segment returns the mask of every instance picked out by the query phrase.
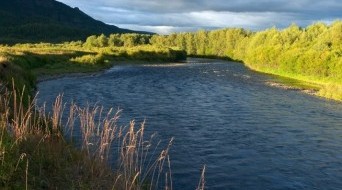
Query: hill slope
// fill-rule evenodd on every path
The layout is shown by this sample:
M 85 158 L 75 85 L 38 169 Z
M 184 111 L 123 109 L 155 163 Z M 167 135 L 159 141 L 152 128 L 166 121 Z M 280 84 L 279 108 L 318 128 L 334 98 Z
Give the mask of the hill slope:
M 135 32 L 127 29 L 122 29 L 112 25 L 108 25 L 92 18 L 77 8 L 72 8 L 60 2 L 53 0 L 0 0 L 0 43 L 29 42 L 57 42 L 75 40 L 81 40 L 93 34 L 130 33 Z

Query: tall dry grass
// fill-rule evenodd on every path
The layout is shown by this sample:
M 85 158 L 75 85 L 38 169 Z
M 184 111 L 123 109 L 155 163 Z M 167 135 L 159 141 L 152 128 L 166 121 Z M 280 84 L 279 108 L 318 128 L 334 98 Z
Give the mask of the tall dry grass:
M 9 108 L 8 110 L 9 104 L 8 93 L 6 92 L 4 87 L 0 87 L 0 130 L 1 134 L 0 139 L 0 155 L 1 159 L 3 157 L 5 152 L 3 144 L 4 134 L 5 136 L 5 131 L 7 126 L 9 115 Z
M 75 104 L 71 104 L 68 113 L 65 112 L 66 104 L 63 103 L 63 96 L 58 96 L 53 104 L 50 112 L 48 112 L 47 105 L 38 108 L 35 97 L 26 105 L 23 104 L 24 93 L 20 93 L 14 88 L 9 92 L 0 93 L 0 111 L 1 115 L 0 122 L 1 129 L 0 150 L 3 149 L 3 136 L 6 132 L 13 138 L 15 144 L 26 143 L 27 138 L 38 137 L 37 150 L 46 143 L 52 143 L 52 148 L 57 138 L 70 143 L 74 141 L 73 137 L 77 132 L 81 139 L 76 139 L 81 145 L 79 148 L 85 158 L 83 163 L 78 163 L 78 169 L 83 168 L 87 168 L 93 177 L 97 179 L 103 177 L 108 179 L 108 169 L 111 168 L 112 172 L 110 186 L 113 189 L 173 189 L 169 152 L 172 145 L 173 139 L 170 140 L 168 144 L 164 148 L 160 147 L 160 141 L 155 140 L 155 135 L 145 138 L 145 123 L 141 123 L 138 127 L 133 120 L 128 126 L 118 126 L 117 123 L 120 115 L 120 111 L 110 110 L 105 112 L 103 107 L 98 106 L 90 107 L 80 107 Z M 27 186 L 27 176 L 30 172 L 29 163 L 34 162 L 27 159 L 26 176 L 26 188 Z M 115 165 L 108 165 L 109 161 L 114 161 Z M 70 136 L 70 141 L 64 138 Z M 17 160 L 23 160 L 21 157 Z M 106 186 L 109 186 L 108 180 Z M 27 155 L 24 151 L 23 155 Z
M 144 130 L 145 132 L 145 124 L 143 122 L 138 128 L 133 120 L 129 125 L 125 127 L 116 125 L 119 118 L 120 111 L 115 112 L 113 108 L 104 113 L 104 108 L 97 106 L 90 108 L 89 106 L 85 108 L 81 108 L 73 104 L 70 108 L 69 116 L 67 124 L 69 131 L 74 131 L 75 126 L 71 125 L 79 122 L 82 138 L 82 150 L 84 150 L 90 159 L 94 159 L 98 162 L 105 162 L 115 159 L 117 164 L 114 168 L 115 176 L 113 188 L 118 186 L 124 189 L 141 189 L 142 187 L 151 189 L 160 188 L 161 178 L 165 178 L 165 186 L 169 183 L 166 182 L 172 181 L 169 165 L 169 151 L 171 147 L 173 139 L 172 138 L 166 148 L 162 149 L 158 155 L 155 155 L 159 142 L 153 147 L 153 142 L 154 134 L 149 139 L 145 139 Z M 73 117 L 77 112 L 77 118 Z M 115 147 L 117 151 L 114 151 Z M 165 187 L 167 189 L 171 187 Z
M 323 85 L 321 89 L 319 90 L 318 94 L 319 96 L 335 100 L 340 101 L 342 101 L 342 85 L 330 84 L 325 84 L 327 85 Z
M 205 176 L 206 166 L 204 165 L 202 170 L 200 179 L 198 184 L 198 188 L 197 186 L 196 190 L 204 190 L 205 188 Z

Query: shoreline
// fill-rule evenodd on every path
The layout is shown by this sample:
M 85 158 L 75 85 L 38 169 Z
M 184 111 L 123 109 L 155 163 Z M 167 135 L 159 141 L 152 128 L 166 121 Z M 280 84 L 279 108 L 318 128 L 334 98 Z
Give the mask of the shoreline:
M 50 75 L 45 75 L 37 76 L 36 83 L 40 83 L 46 81 L 54 80 L 67 77 L 76 77 L 91 76 L 103 73 L 106 70 L 101 71 L 87 72 L 65 73 Z
M 289 76 L 280 74 L 272 71 L 268 71 L 262 70 L 252 67 L 249 65 L 245 63 L 243 63 L 247 68 L 255 72 L 276 77 L 280 79 L 282 78 L 294 81 L 299 81 L 297 82 L 302 83 L 306 85 L 303 85 L 289 84 L 286 82 L 278 81 L 280 82 L 275 82 L 272 84 L 267 84 L 267 85 L 280 88 L 287 90 L 294 90 L 303 92 L 303 93 L 318 97 L 327 100 L 334 101 L 340 103 L 342 103 L 342 99 L 338 98 L 335 98 L 331 96 L 326 96 L 321 94 L 320 92 L 330 85 L 329 83 L 325 82 L 320 82 L 312 80 L 308 80 Z
M 265 85 L 272 87 L 289 91 L 296 91 L 310 95 L 319 97 L 321 97 L 316 94 L 320 91 L 319 90 L 306 88 L 301 88 L 293 85 L 293 86 L 285 84 L 285 83 L 269 81 L 268 81 L 264 83 L 266 84 Z
M 75 72 L 55 74 L 49 75 L 50 74 L 40 75 L 37 76 L 36 83 L 40 83 L 45 81 L 54 80 L 67 77 L 73 77 L 77 78 L 78 77 L 93 76 L 104 73 L 105 71 L 118 65 L 128 64 L 139 65 L 143 65 L 150 64 L 148 65 L 159 64 L 165 64 L 165 62 L 159 61 L 154 61 L 134 60 L 118 60 L 111 63 L 111 66 L 99 70 L 87 72 Z M 342 102 L 341 100 L 338 100 L 321 96 L 319 94 L 321 87 L 312 88 L 303 86 L 293 85 L 280 81 L 268 81 L 263 84 L 268 86 L 289 91 L 297 91 L 309 95 L 314 96 L 328 100 L 333 100 L 338 102 Z M 287 78 L 291 80 L 310 84 L 309 82 L 296 79 L 297 78 L 292 78 L 276 74 L 259 71 L 252 68 L 243 63 L 242 64 L 246 67 L 250 69 L 254 72 L 263 73 L 261 74 L 276 76 L 274 77 Z M 194 57 L 189 57 L 186 61 L 178 62 L 176 63 L 192 63 L 188 61 L 193 59 L 197 60 L 223 60 L 221 59 L 200 58 Z M 311 83 L 317 85 L 319 84 L 313 83 Z M 226 62 L 227 60 L 222 59 Z M 240 63 L 242 62 L 237 62 Z
M 106 67 L 99 70 L 97 70 L 85 72 L 79 71 L 81 72 L 69 72 L 57 74 L 45 74 L 39 75 L 38 73 L 36 81 L 38 83 L 46 81 L 58 79 L 66 77 L 76 77 L 91 76 L 101 74 L 108 70 L 118 65 L 157 65 L 162 64 L 181 63 L 188 63 L 185 59 L 185 61 L 174 62 L 156 61 L 135 60 L 134 60 L 119 60 L 121 59 L 113 61 L 109 67 Z
M 335 101 L 339 103 L 342 103 L 342 99 L 337 99 L 320 95 L 320 90 L 322 90 L 323 86 L 329 84 L 321 84 L 314 81 L 309 81 L 303 80 L 296 78 L 283 75 L 272 72 L 268 72 L 256 69 L 255 68 L 250 66 L 244 62 L 239 60 L 235 60 L 228 58 L 220 58 L 192 57 L 188 57 L 191 58 L 198 59 L 213 60 L 217 60 L 230 61 L 242 64 L 248 69 L 249 69 L 254 72 L 263 74 L 264 75 L 273 76 L 271 77 L 280 79 L 280 81 L 268 81 L 264 83 L 265 85 L 276 88 L 291 91 L 296 91 L 312 96 L 330 101 Z M 298 84 L 289 84 L 288 82 L 282 81 L 281 82 L 281 79 L 285 79 L 298 82 Z M 302 83 L 302 85 L 299 84 Z

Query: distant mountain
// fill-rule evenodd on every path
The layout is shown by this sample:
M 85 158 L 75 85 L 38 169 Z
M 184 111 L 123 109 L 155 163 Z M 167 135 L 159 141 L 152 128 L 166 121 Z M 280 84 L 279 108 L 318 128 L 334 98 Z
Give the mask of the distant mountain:
M 94 34 L 127 33 L 148 33 L 146 32 L 140 32 L 119 28 L 115 26 L 106 24 L 100 21 L 94 19 L 77 8 L 72 8 L 60 2 L 53 0 L 0 0 L 0 43 L 34 42 L 58 42 L 76 40 L 83 40 L 87 37 Z

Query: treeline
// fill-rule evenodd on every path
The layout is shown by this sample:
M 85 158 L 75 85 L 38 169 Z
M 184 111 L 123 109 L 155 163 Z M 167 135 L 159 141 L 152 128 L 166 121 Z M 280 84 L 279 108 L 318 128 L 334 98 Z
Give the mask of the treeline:
M 202 30 L 195 33 L 185 33 L 173 34 L 165 36 L 161 35 L 154 35 L 150 41 L 153 45 L 173 47 L 172 46 L 178 47 L 187 51 L 188 55 L 198 56 L 219 57 L 227 57 L 236 60 L 241 60 L 248 66 L 256 70 L 277 74 L 310 81 L 321 82 L 326 82 L 338 84 L 342 84 L 342 21 L 336 21 L 330 25 L 322 23 L 316 23 L 305 28 L 302 28 L 294 24 L 284 29 L 273 28 L 258 32 L 254 32 L 238 28 L 207 31 Z
M 150 40 L 152 36 L 153 35 L 141 34 L 112 34 L 107 37 L 107 36 L 103 34 L 98 36 L 95 35 L 89 36 L 84 44 L 85 47 L 132 47 L 142 45 L 146 45 L 150 44 Z
M 50 43 L 39 43 L 33 44 L 29 43 L 12 45 L 0 45 L 0 81 L 6 81 L 9 85 L 11 82 L 11 78 L 15 76 L 17 86 L 21 87 L 25 85 L 27 88 L 32 89 L 34 88 L 35 75 L 54 75 L 62 73 L 92 72 L 107 68 L 119 61 L 132 61 L 137 62 L 141 61 L 156 62 L 173 62 L 184 61 L 186 58 L 186 51 L 175 48 L 154 46 L 150 44 L 151 35 L 141 34 L 112 34 L 108 36 L 103 34 L 98 36 L 95 35 L 88 37 L 86 41 L 73 41 L 56 44 Z M 7 66 L 7 69 L 2 69 L 3 65 Z
M 101 52 L 104 55 L 109 55 L 129 59 L 135 60 L 154 61 L 182 61 L 186 59 L 186 53 L 185 51 L 175 47 L 162 46 L 151 45 L 150 40 L 152 37 L 152 35 L 144 34 L 136 34 L 112 34 L 108 36 L 102 34 L 98 36 L 96 35 L 89 36 L 86 40 L 82 45 L 82 48 L 89 49 L 93 51 Z M 90 56 L 86 56 L 75 60 L 81 63 Z M 79 43 L 80 42 L 72 42 L 74 43 L 65 44 L 66 46 Z

